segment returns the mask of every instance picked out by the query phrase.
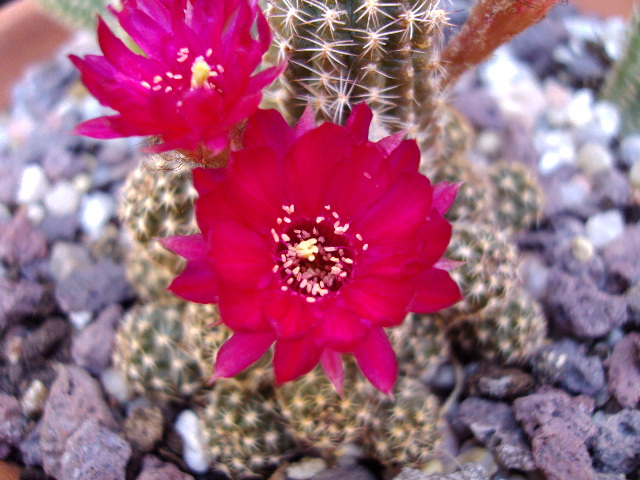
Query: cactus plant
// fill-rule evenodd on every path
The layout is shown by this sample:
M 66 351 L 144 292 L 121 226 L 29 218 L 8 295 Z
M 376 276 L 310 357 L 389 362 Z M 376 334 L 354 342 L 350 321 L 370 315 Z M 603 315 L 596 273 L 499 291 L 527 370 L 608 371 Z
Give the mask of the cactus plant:
M 217 314 L 215 306 L 209 305 L 190 304 L 176 300 L 158 301 L 135 307 L 126 315 L 117 332 L 113 359 L 115 367 L 123 373 L 136 393 L 166 399 L 192 396 L 202 389 L 211 375 L 216 351 L 230 335 L 222 325 L 212 329 L 207 326 L 215 319 Z
M 143 299 L 167 298 L 174 297 L 165 289 L 184 267 L 184 260 L 162 247 L 156 239 L 178 234 L 182 236 L 199 232 L 196 222 L 193 208 L 196 192 L 192 184 L 190 171 L 186 168 L 168 167 L 162 157 L 157 156 L 152 159 L 155 163 L 142 162 L 128 177 L 122 191 L 122 202 L 120 208 L 120 220 L 132 239 L 133 247 L 126 261 L 127 274 L 131 283 Z
M 640 103 L 640 84 L 638 80 L 640 71 L 640 8 L 637 4 L 628 30 L 627 43 L 623 54 L 606 78 L 602 94 L 604 98 L 616 104 L 620 109 L 623 131 L 627 133 L 634 132 L 640 132 L 640 119 L 637 114 Z
M 282 455 L 294 448 L 293 439 L 287 431 L 279 407 L 275 401 L 272 388 L 255 389 L 258 383 L 251 377 L 255 372 L 251 369 L 244 374 L 244 379 L 226 379 L 218 381 L 216 387 L 203 398 L 205 406 L 199 413 L 212 457 L 216 463 L 213 468 L 237 478 L 256 477 L 265 470 L 276 466 Z

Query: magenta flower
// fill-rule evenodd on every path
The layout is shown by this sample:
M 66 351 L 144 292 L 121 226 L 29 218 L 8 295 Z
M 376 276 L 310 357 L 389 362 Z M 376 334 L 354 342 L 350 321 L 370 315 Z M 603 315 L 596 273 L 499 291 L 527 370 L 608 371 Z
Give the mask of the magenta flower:
M 234 128 L 257 110 L 264 87 L 273 81 L 285 66 L 281 65 L 252 75 L 258 66 L 271 41 L 271 34 L 267 23 L 255 0 L 124 0 L 122 11 L 111 10 L 123 28 L 138 45 L 145 55 L 136 54 L 111 32 L 103 20 L 99 17 L 98 38 L 104 56 L 89 55 L 84 59 L 70 57 L 80 72 L 84 84 L 101 103 L 116 110 L 120 114 L 92 119 L 77 126 L 75 133 L 97 138 L 111 138 L 127 136 L 157 136 L 161 143 L 149 149 L 157 152 L 175 149 L 191 153 L 190 157 L 203 163 L 226 148 Z M 253 25 L 257 25 L 257 33 L 252 34 Z
M 446 270 L 451 264 L 441 258 L 450 240 L 451 226 L 442 216 L 454 200 L 459 185 L 443 183 L 433 186 L 418 170 L 420 153 L 416 143 L 395 135 L 374 143 L 367 140 L 372 111 L 365 104 L 356 107 L 344 128 L 327 122 L 316 128 L 310 108 L 292 130 L 277 111 L 259 111 L 249 120 L 243 141 L 245 150 L 232 153 L 228 170 L 195 169 L 194 182 L 200 196 L 196 203 L 196 214 L 202 235 L 166 238 L 163 245 L 187 259 L 186 269 L 169 287 L 175 294 L 194 302 L 219 304 L 222 322 L 235 332 L 218 353 L 214 378 L 233 376 L 260 358 L 275 341 L 274 370 L 277 382 L 288 382 L 310 371 L 319 361 L 339 392 L 343 383 L 342 353 L 352 353 L 364 375 L 380 390 L 390 394 L 397 375 L 396 358 L 383 328 L 398 326 L 409 311 L 429 313 L 449 306 L 461 298 L 460 290 Z

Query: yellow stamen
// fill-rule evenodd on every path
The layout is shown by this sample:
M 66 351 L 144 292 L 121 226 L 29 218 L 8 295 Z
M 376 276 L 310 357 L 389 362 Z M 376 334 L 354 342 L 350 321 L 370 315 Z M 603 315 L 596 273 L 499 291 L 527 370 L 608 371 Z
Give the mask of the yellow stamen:
M 211 75 L 211 68 L 208 63 L 204 60 L 202 56 L 199 56 L 194 62 L 191 68 L 192 75 L 191 78 L 191 85 L 190 85 L 192 89 L 198 88 L 203 86 L 207 80 Z
M 319 253 L 319 249 L 316 244 L 318 240 L 315 238 L 311 238 L 302 241 L 295 246 L 295 252 L 298 258 L 305 258 L 311 261 L 315 261 L 315 254 Z

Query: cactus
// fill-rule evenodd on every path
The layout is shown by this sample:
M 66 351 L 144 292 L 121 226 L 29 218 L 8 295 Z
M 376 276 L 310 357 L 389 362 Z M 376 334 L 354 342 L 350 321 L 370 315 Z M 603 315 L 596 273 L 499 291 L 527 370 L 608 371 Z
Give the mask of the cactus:
M 514 286 L 507 291 L 502 297 L 492 299 L 490 303 L 478 314 L 471 316 L 460 316 L 455 320 L 455 324 L 451 327 L 450 334 L 455 341 L 464 351 L 480 353 L 484 358 L 500 360 L 509 363 L 517 363 L 525 359 L 543 345 L 546 332 L 546 320 L 543 314 L 541 306 L 518 287 Z
M 143 299 L 148 300 L 173 297 L 166 289 L 170 282 L 184 269 L 184 260 L 163 248 L 156 239 L 174 235 L 190 235 L 198 232 L 193 206 L 197 194 L 192 184 L 190 171 L 186 168 L 174 169 L 168 168 L 154 167 L 143 162 L 129 175 L 122 191 L 122 201 L 120 209 L 120 220 L 133 240 L 133 247 L 126 261 L 127 274 L 131 283 Z M 154 160 L 164 162 L 158 155 Z
M 279 407 L 275 401 L 272 388 L 255 388 L 261 383 L 252 376 L 257 373 L 260 378 L 263 372 L 256 372 L 252 368 L 243 374 L 243 378 L 219 380 L 214 389 L 203 398 L 205 406 L 199 413 L 212 457 L 217 462 L 213 468 L 236 478 L 256 477 L 268 469 L 276 466 L 282 455 L 294 448 L 294 441 L 287 431 Z
M 163 400 L 180 397 L 189 397 L 199 392 L 211 375 L 216 351 L 231 334 L 222 325 L 212 329 L 207 326 L 218 317 L 216 307 L 212 305 L 189 304 L 176 300 L 166 300 L 135 307 L 126 315 L 117 332 L 114 354 L 114 366 L 123 373 L 136 393 L 149 395 Z
M 394 390 L 395 401 L 375 390 L 360 374 L 354 362 L 350 360 L 345 362 L 345 389 L 343 397 L 339 396 L 319 367 L 301 379 L 278 388 L 276 392 L 278 401 L 294 436 L 301 445 L 320 447 L 326 455 L 330 456 L 346 444 L 355 444 L 385 463 L 420 466 L 432 452 L 436 444 L 436 423 L 438 408 L 437 401 L 419 381 L 401 375 Z
M 502 296 L 515 280 L 517 276 L 516 271 L 518 257 L 515 247 L 510 241 L 506 233 L 497 230 L 490 225 L 481 223 L 468 223 L 458 222 L 454 227 L 452 239 L 445 255 L 447 258 L 465 263 L 452 271 L 452 276 L 461 288 L 465 298 L 440 314 L 445 318 L 452 318 L 463 314 L 467 315 L 477 313 L 487 306 L 491 300 Z
M 540 187 L 528 168 L 522 164 L 514 163 L 499 162 L 490 166 L 489 175 L 496 192 L 494 199 L 492 211 L 495 223 L 499 228 L 508 232 L 518 232 L 535 225 L 540 217 L 542 205 L 542 195 Z
M 640 119 L 637 114 L 640 103 L 640 84 L 638 80 L 640 72 L 640 8 L 637 4 L 628 30 L 627 43 L 623 54 L 617 62 L 605 80 L 602 96 L 606 99 L 614 103 L 619 107 L 622 119 L 622 129 L 624 133 L 640 132 Z
M 434 136 L 437 123 L 433 121 L 439 104 L 435 74 L 439 67 L 435 53 L 441 31 L 446 24 L 446 14 L 438 8 L 436 0 L 357 1 L 295 0 L 270 0 L 266 12 L 275 33 L 270 58 L 271 64 L 289 57 L 288 67 L 281 79 L 272 86 L 268 94 L 267 104 L 275 106 L 290 119 L 298 118 L 308 101 L 322 117 L 340 124 L 345 121 L 352 106 L 361 102 L 369 103 L 374 113 L 374 122 L 384 131 L 406 129 L 410 135 Z

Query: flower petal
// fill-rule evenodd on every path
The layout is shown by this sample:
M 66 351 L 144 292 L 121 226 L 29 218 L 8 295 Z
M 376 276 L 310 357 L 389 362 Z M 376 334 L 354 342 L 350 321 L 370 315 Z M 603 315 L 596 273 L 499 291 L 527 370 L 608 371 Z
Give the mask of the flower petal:
M 274 152 L 278 158 L 282 159 L 291 147 L 293 140 L 293 132 L 282 115 L 277 110 L 258 110 L 248 121 L 242 140 L 244 149 L 250 149 L 256 147 L 266 146 Z
M 435 210 L 432 210 L 429 216 L 422 226 L 419 234 L 421 241 L 420 249 L 421 261 L 424 268 L 429 268 L 442 257 L 451 240 L 452 228 L 451 224 L 439 213 Z
M 268 350 L 275 340 L 275 336 L 271 333 L 248 333 L 236 332 L 224 343 L 218 352 L 216 359 L 212 381 L 218 378 L 226 378 L 234 376 L 261 358 L 264 353 Z
M 218 300 L 218 282 L 214 270 L 209 262 L 205 260 L 194 260 L 188 261 L 182 273 L 176 277 L 168 287 L 168 290 L 174 294 L 189 301 L 197 303 L 216 303 Z
M 246 288 L 257 287 L 263 284 L 272 274 L 271 270 L 273 266 L 273 255 L 261 237 L 251 230 L 235 221 L 224 221 L 216 223 L 214 231 L 210 233 L 209 244 L 209 257 L 214 265 L 221 281 L 233 283 Z
M 350 308 L 354 310 L 359 316 L 378 326 L 393 326 L 401 323 L 409 311 L 409 305 L 414 295 L 414 287 L 411 280 L 403 277 L 359 276 L 341 290 L 341 294 Z
M 264 301 L 264 297 L 265 291 L 243 288 L 225 283 L 219 284 L 219 298 L 218 305 L 222 322 L 228 327 L 235 331 L 252 332 L 261 332 L 272 331 L 271 327 L 264 317 L 262 305 Z
M 322 322 L 318 327 L 317 332 L 322 339 L 322 343 L 334 350 L 342 352 L 348 352 L 352 351 L 360 340 L 367 335 L 369 331 L 369 327 L 365 325 L 361 318 L 350 309 L 338 307 L 335 304 L 327 308 L 324 308 Z
M 158 240 L 162 245 L 164 247 L 174 253 L 188 260 L 200 260 L 206 257 L 207 246 L 203 236 L 200 233 L 195 235 L 185 236 L 175 236 L 164 238 L 159 238 Z
M 372 330 L 368 336 L 362 340 L 353 353 L 357 363 L 365 377 L 379 390 L 387 395 L 391 396 L 392 389 L 397 377 L 397 360 L 387 336 L 382 328 L 377 328 Z
M 293 129 L 294 136 L 296 139 L 299 138 L 316 127 L 315 113 L 310 103 L 308 102 L 302 115 L 296 124 Z
M 458 182 L 452 183 L 445 181 L 437 183 L 433 187 L 433 199 L 432 206 L 440 215 L 444 215 L 452 205 L 459 189 L 463 182 Z
M 404 140 L 399 143 L 389 156 L 389 161 L 395 174 L 398 174 L 402 172 L 410 172 L 408 173 L 418 172 L 421 154 L 418 146 L 416 140 Z
M 300 294 L 289 291 L 283 292 L 278 290 L 270 294 L 265 303 L 265 315 L 279 338 L 287 339 L 299 337 L 308 332 L 319 322 L 313 315 L 309 305 Z
M 412 312 L 421 313 L 431 313 L 449 307 L 461 299 L 462 295 L 459 287 L 451 277 L 448 272 L 436 268 L 432 268 L 419 275 L 416 279 L 416 295 L 413 300 L 410 308 Z
M 333 385 L 337 392 L 341 397 L 343 396 L 344 376 L 344 369 L 341 354 L 329 348 L 325 348 L 321 355 L 320 360 L 323 370 Z
M 296 340 L 279 340 L 276 342 L 273 363 L 276 380 L 279 384 L 294 380 L 299 377 L 307 373 L 316 366 L 320 359 L 323 348 L 316 343 L 312 335 L 308 335 Z
M 363 102 L 354 106 L 346 122 L 345 127 L 354 137 L 357 142 L 367 142 L 368 140 L 370 126 L 373 116 L 371 108 Z

